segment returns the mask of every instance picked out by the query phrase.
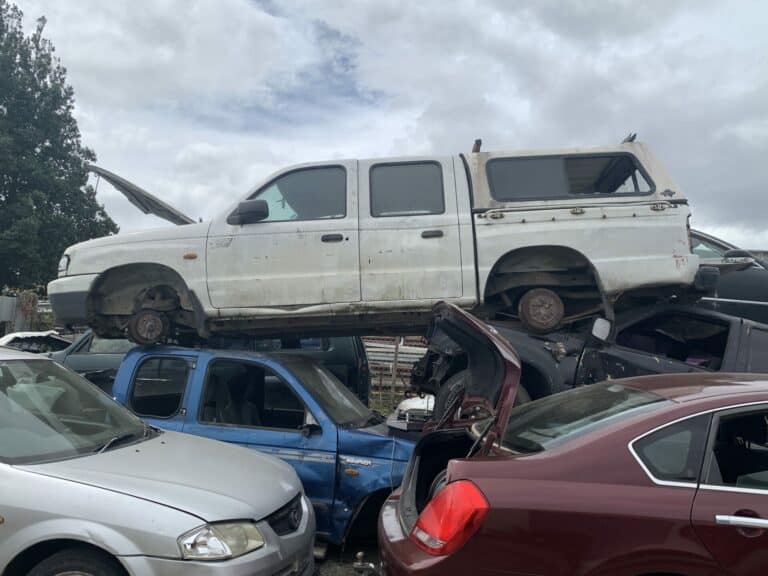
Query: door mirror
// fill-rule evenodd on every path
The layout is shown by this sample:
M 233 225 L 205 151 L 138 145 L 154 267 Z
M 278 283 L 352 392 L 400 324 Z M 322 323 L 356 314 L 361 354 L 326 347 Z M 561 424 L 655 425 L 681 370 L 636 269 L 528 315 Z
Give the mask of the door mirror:
M 612 330 L 612 323 L 604 318 L 596 318 L 593 324 L 591 333 L 593 337 L 602 342 L 606 342 Z
M 227 223 L 231 225 L 241 225 L 255 223 L 266 219 L 269 215 L 269 208 L 268 204 L 265 200 L 257 199 L 240 202 L 235 211 L 228 216 Z
M 304 424 L 300 428 L 301 433 L 304 437 L 308 437 L 314 434 L 318 434 L 322 432 L 322 429 L 312 414 L 312 413 L 307 410 L 305 413 Z
M 300 427 L 301 434 L 305 437 L 309 437 L 315 434 L 318 434 L 322 432 L 322 428 L 318 424 L 314 423 L 306 423 Z
M 740 249 L 729 249 L 724 254 L 724 258 L 728 259 L 739 258 L 753 258 L 752 254 L 746 250 Z

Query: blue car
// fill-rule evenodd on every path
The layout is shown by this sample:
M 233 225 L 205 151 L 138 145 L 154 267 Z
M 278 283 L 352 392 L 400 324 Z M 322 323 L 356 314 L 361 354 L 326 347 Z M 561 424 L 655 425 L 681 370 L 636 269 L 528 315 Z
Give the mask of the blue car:
M 380 416 L 369 409 L 330 372 L 316 361 L 303 356 L 273 355 L 163 347 L 135 348 L 127 354 L 118 371 L 112 391 L 115 398 L 152 425 L 237 444 L 278 456 L 294 466 L 315 509 L 319 537 L 342 546 L 353 527 L 356 534 L 367 531 L 375 533 L 378 510 L 390 492 L 400 484 L 414 445 L 412 440 L 392 435 Z

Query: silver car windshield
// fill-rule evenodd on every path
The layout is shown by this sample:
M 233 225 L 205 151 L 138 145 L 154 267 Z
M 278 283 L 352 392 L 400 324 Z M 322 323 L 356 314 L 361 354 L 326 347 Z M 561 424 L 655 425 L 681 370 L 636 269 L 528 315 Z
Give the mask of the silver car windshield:
M 96 452 L 132 441 L 140 440 L 146 436 L 143 422 L 86 380 L 50 360 L 9 360 L 0 362 L 0 461 L 10 464 L 28 464 L 68 458 Z

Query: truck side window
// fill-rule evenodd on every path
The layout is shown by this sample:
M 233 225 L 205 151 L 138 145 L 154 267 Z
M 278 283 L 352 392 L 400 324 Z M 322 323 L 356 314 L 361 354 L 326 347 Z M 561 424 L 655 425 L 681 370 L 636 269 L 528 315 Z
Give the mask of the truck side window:
M 162 418 L 169 418 L 178 412 L 187 384 L 189 369 L 186 359 L 172 357 L 153 357 L 143 361 L 136 372 L 133 383 L 130 402 L 131 407 L 136 414 L 143 416 Z
M 608 155 L 495 158 L 488 161 L 486 169 L 491 195 L 496 200 L 504 202 L 514 201 L 564 199 L 575 196 L 598 196 L 606 194 L 648 194 L 654 190 L 635 164 L 633 157 L 627 154 Z
M 728 326 L 708 319 L 698 318 L 680 314 L 660 314 L 642 320 L 621 330 L 617 336 L 617 344 L 624 347 L 686 363 L 690 365 L 712 370 L 719 370 L 725 353 L 729 331 Z
M 768 332 L 761 329 L 753 328 L 750 331 L 749 346 L 749 354 L 746 372 L 754 372 L 763 373 L 768 372 L 768 356 L 765 351 L 768 350 Z
M 269 206 L 269 216 L 262 221 L 278 221 L 330 219 L 344 218 L 346 214 L 346 169 L 340 166 L 323 166 L 300 169 L 281 175 L 250 197 L 266 201 Z
M 204 392 L 202 412 L 199 419 L 203 422 L 242 426 L 283 429 L 297 431 L 305 420 L 305 409 L 303 404 L 289 385 L 268 368 L 251 364 L 233 361 L 221 360 L 213 363 L 208 374 Z
M 370 195 L 371 215 L 375 217 L 406 216 L 440 214 L 445 211 L 442 172 L 440 164 L 436 162 L 410 162 L 394 164 L 377 164 L 370 169 Z

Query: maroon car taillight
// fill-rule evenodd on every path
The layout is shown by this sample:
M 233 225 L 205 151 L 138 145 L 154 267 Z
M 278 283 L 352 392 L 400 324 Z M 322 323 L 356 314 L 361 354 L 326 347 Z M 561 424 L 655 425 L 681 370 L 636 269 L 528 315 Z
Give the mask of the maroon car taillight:
M 428 504 L 421 513 L 410 535 L 413 542 L 430 555 L 447 555 L 457 550 L 476 532 L 488 511 L 489 505 L 483 494 L 475 484 L 467 480 L 461 480 L 447 484 Z

